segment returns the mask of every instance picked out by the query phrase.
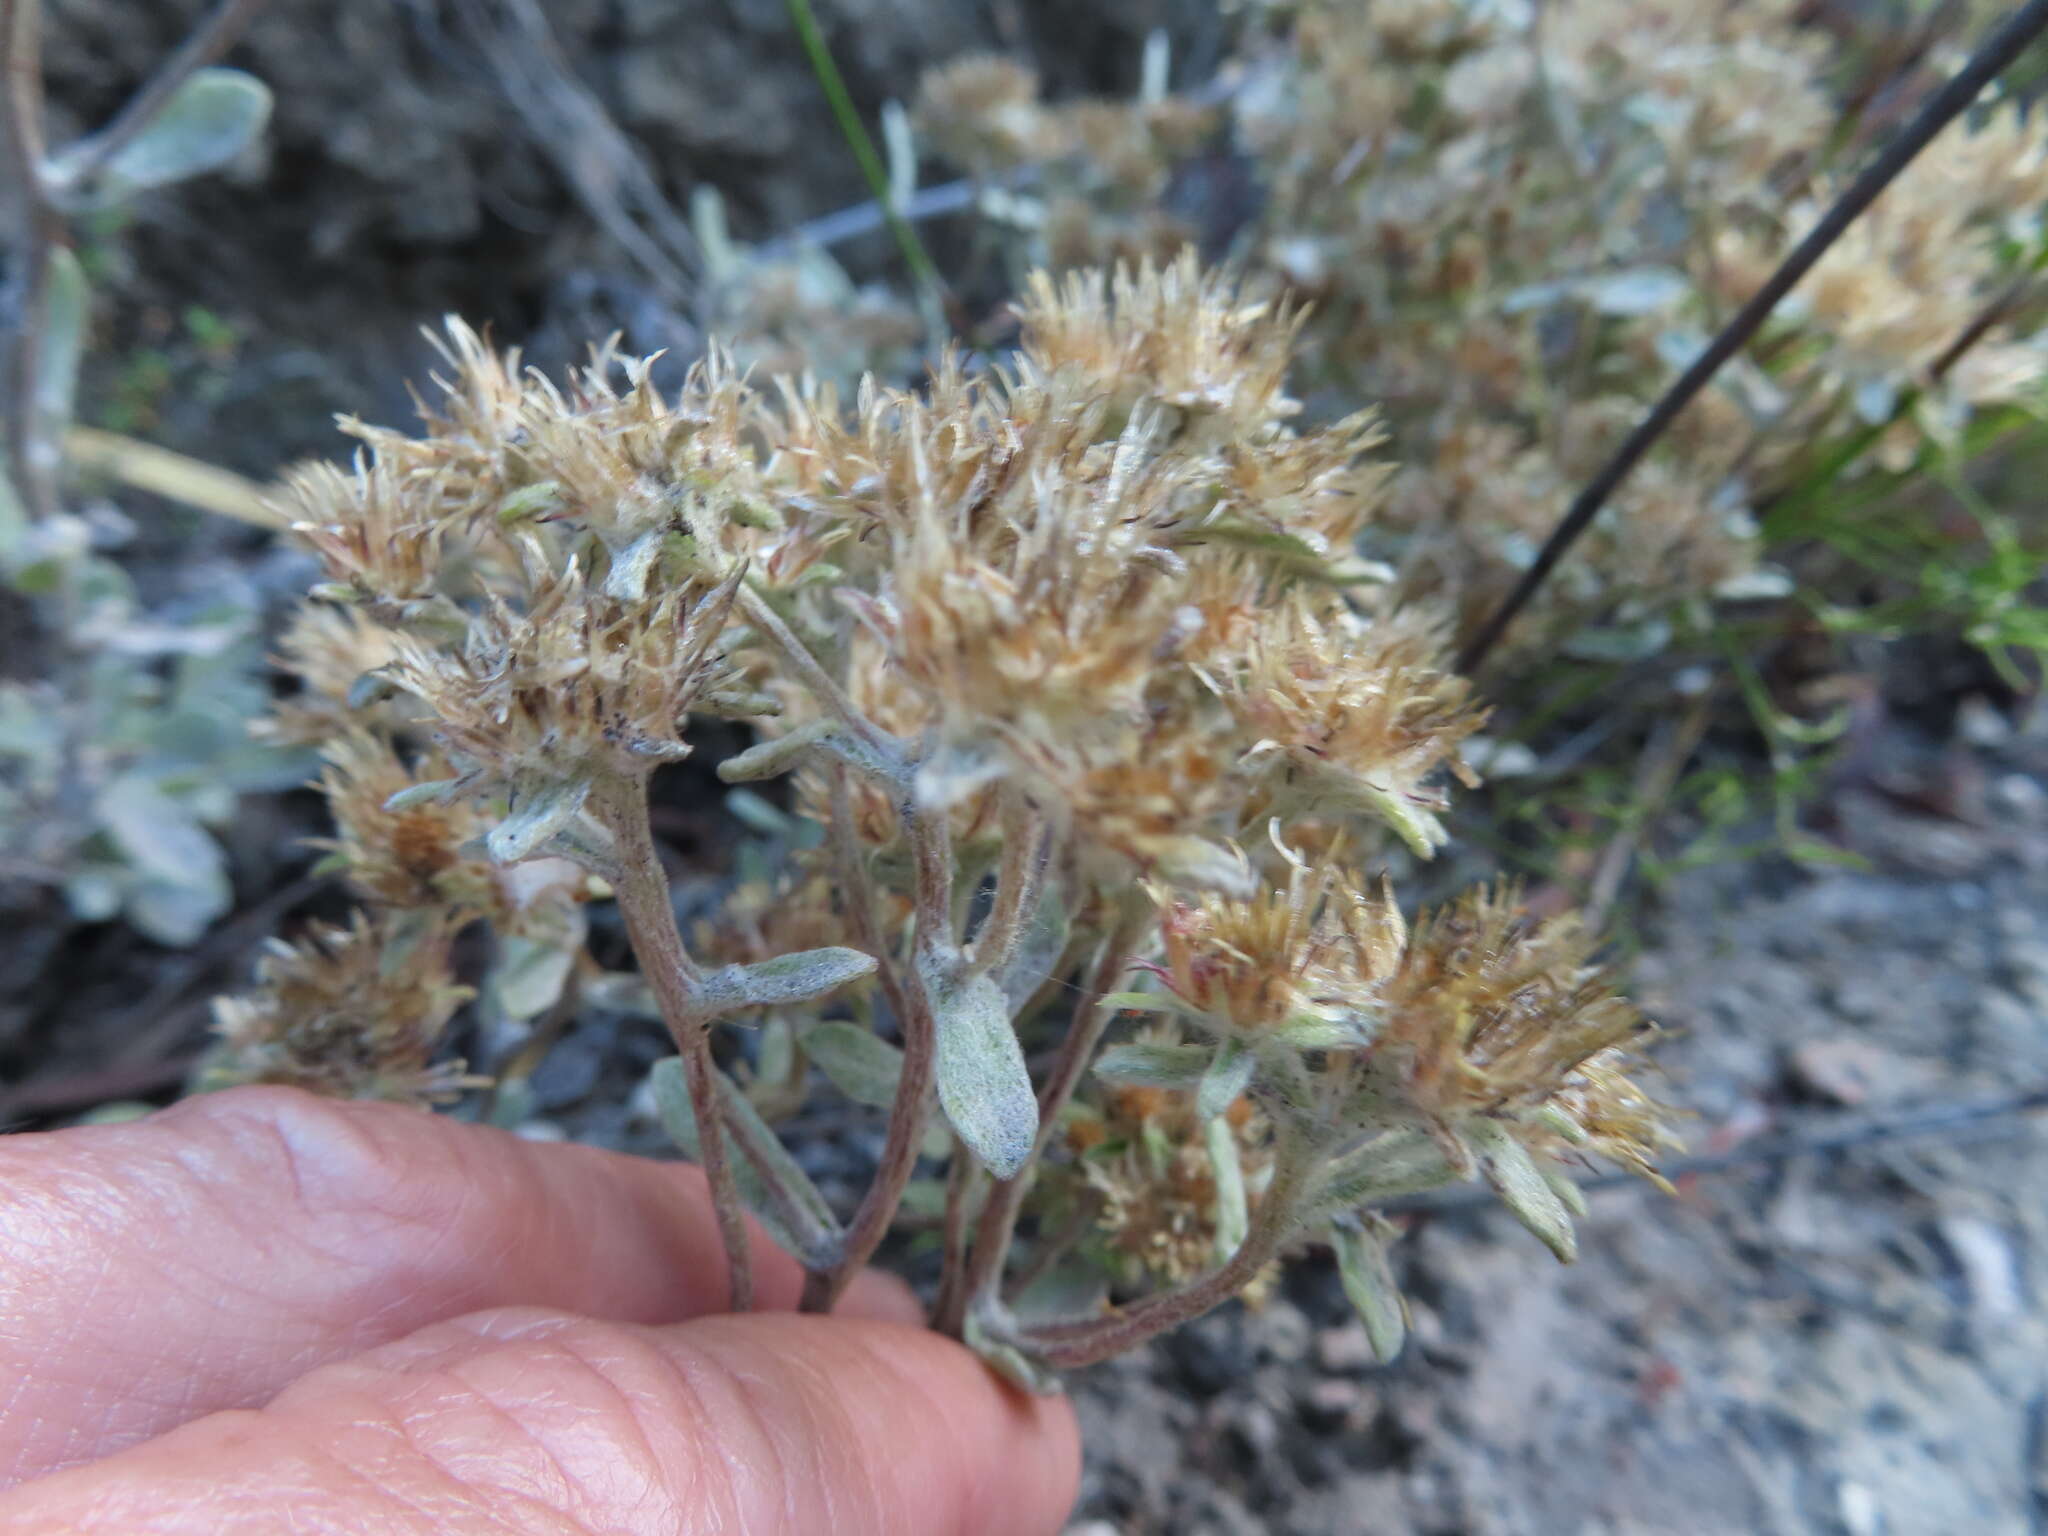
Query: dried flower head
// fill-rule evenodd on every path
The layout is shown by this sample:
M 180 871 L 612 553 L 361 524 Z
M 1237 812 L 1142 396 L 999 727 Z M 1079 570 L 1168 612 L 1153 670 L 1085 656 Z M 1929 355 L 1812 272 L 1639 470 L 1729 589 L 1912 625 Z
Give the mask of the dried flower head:
M 407 636 L 387 674 L 394 686 L 420 699 L 437 719 L 437 738 L 465 770 L 480 772 L 499 785 L 536 777 L 554 782 L 585 781 L 597 770 L 636 774 L 688 754 L 683 725 L 692 710 L 745 713 L 765 707 L 718 651 L 739 573 L 717 586 L 685 586 L 653 599 L 625 601 L 590 589 L 573 563 L 564 574 L 539 577 L 531 606 L 521 613 L 497 598 L 475 618 L 458 648 L 436 647 Z
M 217 1044 L 196 1075 L 197 1087 L 216 1088 L 251 1082 L 296 1086 L 337 1097 L 386 1099 L 423 1106 L 452 1097 L 483 1082 L 466 1074 L 463 1062 L 434 1060 L 447 1023 L 472 992 L 454 981 L 448 965 L 448 928 L 429 916 L 393 912 L 373 918 L 358 913 L 349 928 L 315 925 L 297 945 L 274 940 L 258 967 L 255 991 L 215 1001 Z

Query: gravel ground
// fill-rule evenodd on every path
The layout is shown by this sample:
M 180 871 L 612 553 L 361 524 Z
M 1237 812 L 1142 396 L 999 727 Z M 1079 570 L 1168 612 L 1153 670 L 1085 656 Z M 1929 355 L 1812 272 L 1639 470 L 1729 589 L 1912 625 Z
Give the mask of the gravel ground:
M 1076 1384 L 1091 1458 L 1077 1534 L 1277 1532 L 1500 1536 L 1837 1532 L 1852 1536 L 2035 1532 L 2048 1525 L 2048 1140 L 2037 1123 L 2009 1115 L 1938 1135 L 1784 1159 L 1683 1181 L 1676 1200 L 1634 1186 L 1595 1193 L 1576 1267 L 1558 1267 L 1503 1214 L 1481 1211 L 1418 1218 L 1399 1253 L 1416 1323 L 1405 1358 L 1377 1369 L 1325 1263 L 1308 1262 L 1262 1313 L 1232 1307 L 1144 1354 L 1099 1368 Z M 1693 1149 L 1720 1150 L 1764 1134 L 1821 1132 L 1912 1105 L 1990 1097 L 2048 1079 L 2048 712 L 2017 732 L 1983 711 L 1965 713 L 1977 741 L 1938 751 L 1899 735 L 1876 782 L 1841 792 L 1842 838 L 1873 861 L 1870 872 L 1804 876 L 1757 866 L 1698 873 L 1667 894 L 1636 990 L 1679 1035 L 1662 1051 Z M 1963 785 L 1961 819 L 1925 817 L 1899 808 L 1933 780 Z

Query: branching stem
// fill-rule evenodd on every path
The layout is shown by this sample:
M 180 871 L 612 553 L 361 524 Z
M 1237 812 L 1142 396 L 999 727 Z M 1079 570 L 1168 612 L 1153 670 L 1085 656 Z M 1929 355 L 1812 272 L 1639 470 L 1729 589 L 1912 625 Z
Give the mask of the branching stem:
M 912 965 L 902 987 L 905 1007 L 900 1020 L 903 1064 L 892 1103 L 881 1161 L 850 1227 L 842 1259 L 828 1277 L 807 1281 L 803 1304 L 805 1310 L 828 1310 L 879 1246 L 892 1223 L 918 1159 L 935 1076 L 936 1020 L 925 982 L 926 966 Z M 921 949 L 952 948 L 951 915 L 953 856 L 945 810 L 925 811 L 906 801 L 901 810 L 913 852 L 918 945 Z
M 670 890 L 655 847 L 649 823 L 645 777 L 602 776 L 593 787 L 589 808 L 613 837 L 620 864 L 615 893 L 631 944 L 683 1061 L 687 1087 L 697 1128 L 700 1158 L 711 1194 L 727 1260 L 730 1308 L 737 1312 L 752 1308 L 753 1278 L 746 1222 L 730 1161 L 707 1021 L 697 1002 L 698 969 L 688 954 L 676 923 Z
M 1302 1144 L 1282 1142 L 1273 1179 L 1261 1199 L 1249 1232 L 1232 1257 L 1217 1269 L 1183 1287 L 1104 1316 L 1074 1323 L 1057 1323 L 1021 1330 L 1016 1338 L 1039 1362 L 1058 1371 L 1092 1364 L 1124 1352 L 1208 1312 L 1242 1291 L 1277 1255 L 1296 1227 L 1296 1205 L 1305 1188 L 1314 1160 Z

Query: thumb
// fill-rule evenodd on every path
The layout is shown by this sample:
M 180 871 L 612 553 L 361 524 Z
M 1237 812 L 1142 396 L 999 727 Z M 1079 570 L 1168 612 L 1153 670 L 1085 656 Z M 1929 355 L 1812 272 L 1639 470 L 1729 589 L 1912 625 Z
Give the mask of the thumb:
M 544 1310 L 478 1312 L 306 1375 L 261 1410 L 217 1413 L 107 1459 L 28 1483 L 0 1501 L 0 1527 L 12 1532 L 231 1533 L 274 1529 L 287 1508 L 294 1531 L 330 1532 L 747 1532 L 751 1536 L 1053 1536 L 1069 1513 L 1078 1475 L 1077 1429 L 1064 1401 L 1028 1397 L 1005 1386 L 962 1347 L 923 1330 L 881 1322 L 766 1314 L 705 1319 L 664 1328 L 611 1324 Z

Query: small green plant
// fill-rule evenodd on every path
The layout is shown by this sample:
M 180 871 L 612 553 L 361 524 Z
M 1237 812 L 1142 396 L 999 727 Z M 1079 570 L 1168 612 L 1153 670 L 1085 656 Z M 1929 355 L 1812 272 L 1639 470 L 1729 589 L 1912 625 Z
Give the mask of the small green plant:
M 193 66 L 228 39 L 206 33 L 102 131 L 50 152 L 40 134 L 35 0 L 8 5 L 0 56 L 10 88 L 5 197 L 20 211 L 15 252 L 23 314 L 9 336 L 0 411 L 7 432 L 0 467 L 0 584 L 28 618 L 27 635 L 0 678 L 0 877 L 59 888 L 79 920 L 123 918 L 160 943 L 189 944 L 233 899 L 225 854 L 209 829 L 229 821 L 238 791 L 289 784 L 300 770 L 248 736 L 247 725 L 264 707 L 259 609 L 253 598 L 218 597 L 169 622 L 144 611 L 123 569 L 106 554 L 124 537 L 119 515 L 83 516 L 61 503 L 76 383 L 90 328 L 90 283 L 67 238 L 73 220 L 118 209 L 140 195 L 222 167 L 260 134 L 270 108 L 266 88 L 240 71 Z M 195 311 L 188 326 L 201 347 L 231 345 L 217 318 Z
M 936 1321 L 1028 1383 L 1129 1347 L 1250 1288 L 1302 1241 L 1328 1242 L 1383 1354 L 1403 1336 L 1378 1202 L 1477 1176 L 1561 1258 L 1573 1254 L 1571 1162 L 1594 1155 L 1645 1173 L 1668 1132 L 1632 1076 L 1647 1027 L 1598 966 L 1577 923 L 1528 918 L 1510 888 L 1480 890 L 1409 922 L 1385 879 L 1442 845 L 1443 780 L 1470 779 L 1459 749 L 1485 715 L 1441 658 L 1445 635 L 1401 606 L 1352 547 L 1386 508 L 1370 415 L 1303 430 L 1284 384 L 1300 314 L 1248 298 L 1187 260 L 1030 286 L 1015 362 L 980 374 L 949 360 L 916 392 L 867 383 L 852 408 L 799 383 L 765 395 L 715 355 L 666 399 L 641 363 L 605 352 L 565 384 L 522 373 L 459 326 L 448 335 L 446 387 L 417 437 L 355 424 L 366 451 L 352 472 L 313 468 L 292 483 L 299 527 L 328 574 L 288 646 L 306 686 L 277 729 L 326 743 L 339 868 L 366 904 L 358 923 L 279 957 L 253 997 L 226 1003 L 210 1081 L 287 1080 L 422 1100 L 457 1088 L 460 1067 L 428 1071 L 423 1047 L 457 1002 L 451 939 L 481 924 L 498 958 L 479 987 L 546 1008 L 570 983 L 652 1007 L 678 1045 L 651 1085 L 667 1125 L 709 1174 L 739 1306 L 751 1295 L 744 1208 L 806 1264 L 808 1307 L 826 1308 L 883 1242 L 918 1174 L 945 1258 Z M 647 786 L 709 716 L 755 721 L 759 743 L 718 765 L 728 783 L 793 778 L 789 856 L 686 932 L 650 834 Z M 772 1127 L 811 1092 L 810 1064 L 827 1088 L 887 1114 L 880 1168 L 855 1211 L 830 1208 Z M 638 958 L 638 977 L 604 977 L 582 951 L 581 905 L 613 898 Z M 718 1066 L 713 1039 L 735 1029 L 761 1033 L 751 1083 Z M 339 1020 L 356 1051 L 331 1069 Z

